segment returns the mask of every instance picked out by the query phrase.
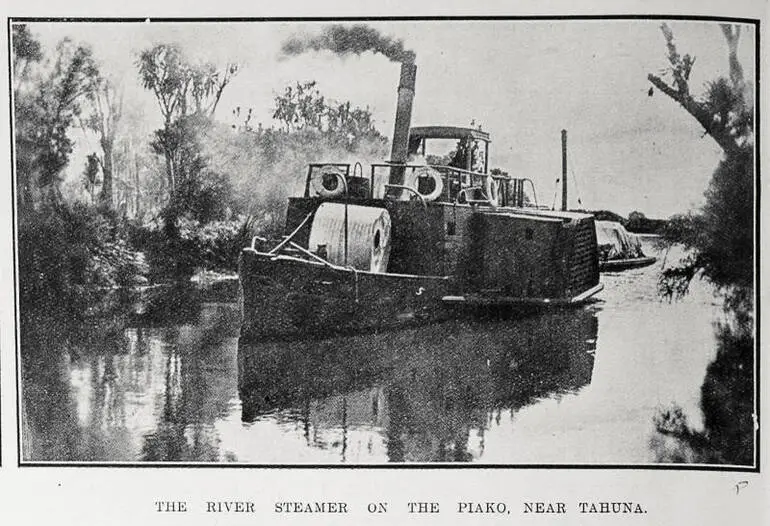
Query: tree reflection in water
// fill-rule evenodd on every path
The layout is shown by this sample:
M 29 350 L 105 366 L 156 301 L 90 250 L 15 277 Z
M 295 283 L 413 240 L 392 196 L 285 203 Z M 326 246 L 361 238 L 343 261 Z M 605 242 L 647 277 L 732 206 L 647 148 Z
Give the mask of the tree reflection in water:
M 701 408 L 704 418 L 703 430 L 693 430 L 681 409 L 675 404 L 656 415 L 655 422 L 657 432 L 650 441 L 659 462 L 690 462 L 710 464 L 753 465 L 755 461 L 754 378 L 755 372 L 753 322 L 753 308 L 749 302 L 733 296 L 726 300 L 726 319 L 715 326 L 716 356 L 707 369 L 705 378 L 701 388 Z
M 227 353 L 219 352 L 220 346 L 228 344 L 237 337 L 239 322 L 236 310 L 231 305 L 208 312 L 208 318 L 195 327 L 179 327 L 174 337 L 164 338 L 165 342 L 163 366 L 163 389 L 155 393 L 155 405 L 159 410 L 156 428 L 145 434 L 141 455 L 143 460 L 156 461 L 213 461 L 226 460 L 221 457 L 218 435 L 214 427 L 215 422 L 229 413 L 231 394 L 234 390 L 234 366 L 226 362 Z
M 27 459 L 54 460 L 91 460 L 94 441 L 90 426 L 80 426 L 80 410 L 72 393 L 72 384 L 68 373 L 72 362 L 91 359 L 91 349 L 104 349 L 105 363 L 111 363 L 111 358 L 126 346 L 122 326 L 124 317 L 114 314 L 89 318 L 81 314 L 87 311 L 93 298 L 75 298 L 65 309 L 59 304 L 52 304 L 44 308 L 26 308 L 20 320 L 22 393 L 23 457 Z M 109 366 L 103 379 L 93 378 L 94 396 L 102 411 L 96 412 L 90 420 L 97 425 L 104 421 L 104 415 L 119 419 L 119 410 L 107 403 L 117 395 L 110 389 Z M 105 298 L 102 305 L 108 312 L 114 307 L 115 297 Z M 105 371 L 100 371 L 101 378 Z
M 214 422 L 231 411 L 230 404 L 235 389 L 236 367 L 231 349 L 235 346 L 240 321 L 237 306 L 228 295 L 224 299 L 228 303 L 204 303 L 201 291 L 187 288 L 150 290 L 142 294 L 114 298 L 110 295 L 88 305 L 68 305 L 64 308 L 24 309 L 21 321 L 23 459 L 32 460 L 92 461 L 97 460 L 227 460 L 231 455 L 220 453 Z
M 483 454 L 484 433 L 491 421 L 505 411 L 512 412 L 540 397 L 577 390 L 590 382 L 599 323 L 591 310 L 570 310 L 532 316 L 518 320 L 454 322 L 371 335 L 360 335 L 313 341 L 252 343 L 239 341 L 239 384 L 243 422 L 254 422 L 266 418 L 299 423 L 304 430 L 307 446 L 337 451 L 343 463 L 351 443 L 350 434 L 359 429 L 376 430 L 382 438 L 389 462 L 440 462 L 469 461 Z M 369 442 L 360 447 L 373 448 Z

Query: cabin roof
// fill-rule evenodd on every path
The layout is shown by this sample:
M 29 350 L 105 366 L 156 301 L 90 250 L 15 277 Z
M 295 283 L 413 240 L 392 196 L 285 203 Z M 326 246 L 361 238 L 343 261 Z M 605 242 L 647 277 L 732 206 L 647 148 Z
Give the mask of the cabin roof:
M 472 138 L 490 142 L 490 137 L 489 133 L 477 129 L 451 126 L 425 126 L 421 127 L 414 127 L 410 129 L 410 139 L 421 138 L 456 139 Z
M 592 218 L 594 217 L 590 214 L 578 212 L 555 210 L 534 208 L 526 208 L 522 209 L 518 209 L 513 213 L 521 216 L 548 218 L 565 220 L 566 219 L 572 221 Z M 498 209 L 497 211 L 485 213 L 503 214 L 501 215 L 511 214 L 510 211 L 503 209 Z

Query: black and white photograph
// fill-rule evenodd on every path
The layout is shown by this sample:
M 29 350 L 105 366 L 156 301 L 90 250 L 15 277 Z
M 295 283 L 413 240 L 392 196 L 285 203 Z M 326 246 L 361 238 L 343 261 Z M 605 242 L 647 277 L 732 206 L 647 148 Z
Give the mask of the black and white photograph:
M 565 16 L 541 17 L 250 19 L 9 19 L 17 386 L 2 385 L 17 396 L 17 425 L 18 457 L 19 466 L 235 466 L 248 467 L 549 468 L 687 469 L 750 472 L 759 470 L 758 226 L 759 200 L 759 21 L 744 18 Z

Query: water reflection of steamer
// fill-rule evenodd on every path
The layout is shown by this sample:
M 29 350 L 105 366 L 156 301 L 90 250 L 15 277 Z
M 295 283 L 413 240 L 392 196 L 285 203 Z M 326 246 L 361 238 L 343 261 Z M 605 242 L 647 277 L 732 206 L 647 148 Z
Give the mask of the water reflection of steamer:
M 242 421 L 251 422 L 266 418 L 301 424 L 310 438 L 328 434 L 337 437 L 334 444 L 308 439 L 309 447 L 338 448 L 343 460 L 355 437 L 374 436 L 383 442 L 388 461 L 466 461 L 483 455 L 483 433 L 505 412 L 513 413 L 540 398 L 576 391 L 591 382 L 598 327 L 597 319 L 590 310 L 563 310 L 514 321 L 456 321 L 375 335 L 360 335 L 313 341 L 251 343 L 241 339 L 239 346 L 239 389 L 242 402 Z

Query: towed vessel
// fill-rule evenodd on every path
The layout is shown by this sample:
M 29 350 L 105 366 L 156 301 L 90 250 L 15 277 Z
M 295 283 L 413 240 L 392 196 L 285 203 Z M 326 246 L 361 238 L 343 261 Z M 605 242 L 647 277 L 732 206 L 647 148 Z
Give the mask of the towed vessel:
M 257 237 L 240 253 L 239 274 L 242 292 L 242 339 L 372 330 L 441 319 L 482 308 L 524 309 L 580 305 L 601 290 L 595 220 L 590 214 L 527 207 L 525 189 L 531 180 L 488 171 L 490 135 L 481 129 L 445 126 L 410 127 L 417 66 L 407 62 L 402 64 L 390 161 L 371 164 L 366 174 L 361 163 L 326 162 L 309 164 L 303 196 L 288 199 L 284 237 L 273 241 Z M 450 157 L 428 163 L 426 146 L 435 140 L 457 141 Z
M 627 231 L 621 223 L 613 221 L 597 221 L 596 226 L 600 260 L 599 265 L 600 271 L 618 271 L 649 266 L 657 261 L 656 257 L 646 255 L 643 250 L 641 240 L 639 235 Z

